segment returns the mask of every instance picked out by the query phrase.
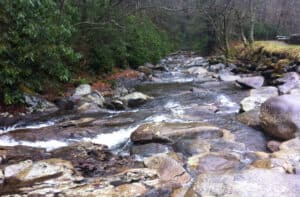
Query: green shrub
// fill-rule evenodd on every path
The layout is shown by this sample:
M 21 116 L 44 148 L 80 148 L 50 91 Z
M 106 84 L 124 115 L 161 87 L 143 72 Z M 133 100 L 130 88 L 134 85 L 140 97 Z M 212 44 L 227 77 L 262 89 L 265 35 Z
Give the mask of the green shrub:
M 133 69 L 146 62 L 156 63 L 160 58 L 168 53 L 171 48 L 170 43 L 165 32 L 161 31 L 153 24 L 149 18 L 143 17 L 130 16 L 123 21 L 123 28 L 110 24 L 102 28 L 90 32 L 88 42 L 91 47 L 89 56 L 91 67 L 98 72 L 110 72 L 114 66 L 121 67 L 131 66 Z
M 74 30 L 71 25 L 72 14 L 75 10 L 70 6 L 66 6 L 63 12 L 59 10 L 55 0 L 0 0 L 0 21 L 1 27 L 0 31 L 1 35 L 0 40 L 0 85 L 1 91 L 0 96 L 1 101 L 7 104 L 13 104 L 22 100 L 20 85 L 26 86 L 35 90 L 41 90 L 46 79 L 57 81 L 68 81 L 71 75 L 70 71 L 71 65 L 75 63 L 80 57 L 70 46 L 70 39 Z

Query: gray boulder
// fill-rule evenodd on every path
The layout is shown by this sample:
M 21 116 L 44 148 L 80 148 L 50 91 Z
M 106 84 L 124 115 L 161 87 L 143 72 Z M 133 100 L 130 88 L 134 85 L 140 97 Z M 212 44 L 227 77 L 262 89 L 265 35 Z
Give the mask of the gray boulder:
M 300 125 L 299 117 L 300 113 L 300 103 L 299 96 L 295 95 L 282 95 L 284 96 L 274 97 L 266 101 L 261 107 L 261 112 L 260 116 L 261 124 L 265 132 L 275 137 L 282 138 L 280 139 L 288 140 L 295 137 L 295 134 L 299 131 Z
M 82 96 L 92 93 L 92 89 L 90 85 L 88 84 L 81 84 L 83 85 L 79 85 L 75 90 L 75 94 L 74 92 L 73 96 Z
M 238 85 L 240 85 L 242 87 L 252 89 L 256 89 L 262 87 L 264 83 L 264 77 L 260 76 L 255 76 L 257 77 L 245 77 L 240 79 L 236 81 Z
M 127 95 L 120 98 L 120 100 L 127 104 L 130 107 L 137 107 L 144 104 L 149 100 L 153 99 L 153 97 L 151 97 L 142 93 L 138 92 L 134 92 L 132 93 Z
M 54 103 L 50 102 L 45 99 L 42 98 L 38 96 L 28 95 L 29 94 L 24 94 L 24 100 L 29 109 L 30 112 L 53 112 L 57 110 L 58 110 L 58 108 Z

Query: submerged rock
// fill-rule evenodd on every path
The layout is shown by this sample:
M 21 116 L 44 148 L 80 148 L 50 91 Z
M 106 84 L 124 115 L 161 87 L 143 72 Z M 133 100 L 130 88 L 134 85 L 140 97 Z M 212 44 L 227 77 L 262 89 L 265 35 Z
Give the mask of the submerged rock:
M 240 79 L 236 81 L 239 85 L 245 88 L 249 88 L 252 89 L 250 88 L 256 89 L 262 87 L 264 83 L 264 77 L 258 76 L 254 77 L 245 77 Z
M 261 108 L 261 112 L 260 116 L 261 124 L 265 132 L 273 136 L 286 140 L 290 139 L 295 137 L 295 133 L 299 132 L 300 124 L 299 120 L 300 108 L 300 102 L 298 96 L 292 95 L 285 95 L 283 96 L 275 97 L 268 100 L 263 104 Z

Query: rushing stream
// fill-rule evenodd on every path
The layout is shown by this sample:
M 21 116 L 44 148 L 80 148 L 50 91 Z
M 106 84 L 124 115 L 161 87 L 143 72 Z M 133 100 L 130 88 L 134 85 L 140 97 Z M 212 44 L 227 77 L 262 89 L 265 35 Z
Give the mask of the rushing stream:
M 235 116 L 239 111 L 240 107 L 239 102 L 245 96 L 245 91 L 239 89 L 232 83 L 221 82 L 208 75 L 189 74 L 187 71 L 186 60 L 184 57 L 179 58 L 178 64 L 173 64 L 164 59 L 164 62 L 169 71 L 155 73 L 156 78 L 160 79 L 159 82 L 145 82 L 136 87 L 137 90 L 155 98 L 154 100 L 135 110 L 117 111 L 104 110 L 101 114 L 81 115 L 65 115 L 65 117 L 51 117 L 51 120 L 47 120 L 43 122 L 38 120 L 18 123 L 0 130 L 0 144 L 6 146 L 12 146 L 21 145 L 44 148 L 50 150 L 65 146 L 71 143 L 81 141 L 90 141 L 94 143 L 104 144 L 111 148 L 117 149 L 118 146 L 129 140 L 130 134 L 140 125 L 149 122 L 190 122 L 197 121 L 210 123 L 230 130 L 237 133 L 238 137 L 241 142 L 249 142 L 253 141 L 258 144 L 249 144 L 248 149 L 263 150 L 264 143 L 262 134 L 239 123 L 235 120 Z M 41 140 L 33 138 L 29 140 L 26 135 L 23 140 L 20 132 L 28 132 L 34 135 L 39 135 L 40 129 L 61 124 L 65 121 L 72 121 L 72 117 L 76 121 L 80 116 L 85 118 L 104 119 L 133 119 L 134 123 L 122 126 L 103 128 L 104 131 L 96 135 L 90 135 L 87 133 L 80 137 L 59 137 L 55 136 Z M 216 112 L 212 111 L 213 107 L 217 108 Z M 16 134 L 17 139 L 13 138 Z M 254 139 L 248 139 L 249 136 Z
M 240 111 L 240 101 L 249 94 L 248 90 L 237 87 L 234 81 L 228 82 L 221 81 L 215 76 L 219 71 L 204 72 L 192 70 L 190 68 L 201 68 L 210 69 L 206 59 L 199 57 L 191 57 L 180 54 L 163 59 L 160 65 L 165 68 L 155 70 L 151 79 L 142 82 L 134 87 L 135 91 L 141 92 L 154 98 L 140 107 L 118 111 L 103 109 L 99 112 L 91 113 L 66 112 L 50 114 L 32 118 L 25 118 L 10 126 L 0 126 L 0 145 L 8 147 L 22 147 L 42 148 L 46 151 L 63 159 L 71 157 L 70 148 L 75 144 L 89 142 L 100 145 L 106 145 L 109 151 L 116 155 L 133 157 L 136 162 L 143 162 L 146 157 L 160 153 L 168 153 L 174 151 L 183 157 L 183 163 L 188 163 L 191 167 L 196 157 L 192 156 L 204 154 L 208 150 L 212 153 L 202 161 L 203 167 L 197 167 L 196 171 L 200 172 L 213 168 L 233 168 L 240 172 L 254 160 L 253 152 L 266 152 L 267 137 L 259 130 L 252 128 L 241 123 L 237 119 L 237 115 Z M 84 162 L 70 160 L 88 176 L 110 175 L 124 168 L 136 165 L 118 158 L 109 162 L 118 161 L 117 168 L 104 167 L 108 162 L 103 158 L 99 164 L 86 158 Z M 153 131 L 153 135 L 136 135 L 136 137 L 130 138 L 133 132 L 144 129 L 144 132 Z M 192 167 L 187 168 L 193 179 L 197 177 Z M 74 190 L 68 190 L 68 196 L 72 196 Z M 238 163 L 232 155 L 240 157 Z M 52 183 L 46 187 L 52 188 L 56 184 Z M 7 193 L 11 192 L 16 190 L 7 189 Z M 92 151 L 91 155 L 99 156 Z M 91 168 L 94 174 L 90 175 Z M 183 169 L 179 167 L 174 171 Z M 28 191 L 25 187 L 24 191 Z

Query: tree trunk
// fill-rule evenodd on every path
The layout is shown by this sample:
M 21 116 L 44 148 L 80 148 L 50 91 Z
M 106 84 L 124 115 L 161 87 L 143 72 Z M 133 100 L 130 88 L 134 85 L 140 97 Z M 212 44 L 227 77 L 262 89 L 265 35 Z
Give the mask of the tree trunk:
M 223 38 L 225 53 L 226 58 L 229 58 L 229 54 L 230 56 L 229 51 L 230 51 L 229 48 L 229 39 L 228 24 L 227 17 L 225 14 L 223 17 Z
M 249 0 L 250 2 L 250 27 L 249 38 L 249 42 L 251 46 L 252 47 L 255 40 L 254 38 L 255 24 L 255 9 L 254 0 Z

